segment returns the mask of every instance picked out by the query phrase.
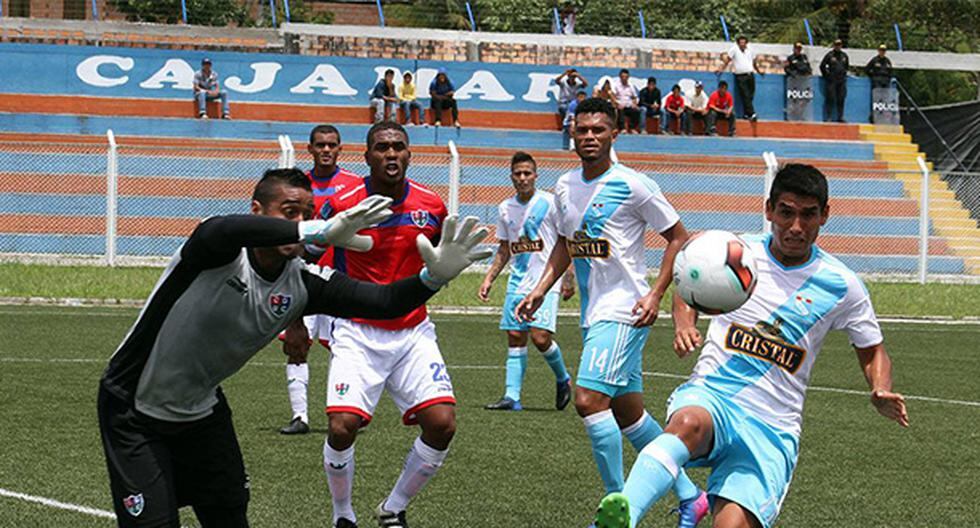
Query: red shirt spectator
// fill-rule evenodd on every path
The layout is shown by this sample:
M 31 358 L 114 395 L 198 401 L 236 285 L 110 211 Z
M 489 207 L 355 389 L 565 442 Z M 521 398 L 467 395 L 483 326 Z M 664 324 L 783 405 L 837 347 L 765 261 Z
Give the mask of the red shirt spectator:
M 731 93 L 726 90 L 723 92 L 717 89 L 709 98 L 708 106 L 723 110 L 727 110 L 733 106 L 734 102 Z
M 685 106 L 685 100 L 683 96 L 679 94 L 672 92 L 667 98 L 665 102 L 665 108 L 672 111 L 676 112 L 679 110 L 683 110 Z

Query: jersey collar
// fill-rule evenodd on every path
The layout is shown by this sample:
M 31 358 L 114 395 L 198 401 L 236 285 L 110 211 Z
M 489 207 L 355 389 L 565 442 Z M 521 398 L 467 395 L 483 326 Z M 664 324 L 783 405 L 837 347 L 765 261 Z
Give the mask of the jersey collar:
M 409 195 L 412 186 L 411 181 L 406 178 L 405 183 L 405 191 L 401 199 L 392 202 L 392 206 L 396 206 L 400 205 L 405 202 Z M 375 194 L 372 189 L 370 183 L 370 177 L 365 177 L 364 180 L 365 190 L 369 196 Z
M 796 270 L 804 268 L 810 265 L 817 260 L 819 251 L 821 251 L 815 243 L 811 245 L 811 256 L 806 262 L 793 266 L 786 266 L 779 261 L 772 253 L 770 249 L 770 245 L 773 235 L 770 233 L 765 236 L 763 240 L 764 249 L 770 260 L 783 270 L 788 271 Z

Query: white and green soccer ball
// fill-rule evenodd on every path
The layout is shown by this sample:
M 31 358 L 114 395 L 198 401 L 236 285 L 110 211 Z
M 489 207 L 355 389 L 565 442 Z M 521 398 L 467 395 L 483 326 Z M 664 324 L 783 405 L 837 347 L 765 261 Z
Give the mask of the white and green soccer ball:
M 701 312 L 714 315 L 730 312 L 742 306 L 751 296 L 757 281 L 757 272 L 752 251 L 744 241 L 730 232 L 719 230 L 710 230 L 693 235 L 684 245 L 674 261 L 673 279 L 677 293 L 689 305 Z

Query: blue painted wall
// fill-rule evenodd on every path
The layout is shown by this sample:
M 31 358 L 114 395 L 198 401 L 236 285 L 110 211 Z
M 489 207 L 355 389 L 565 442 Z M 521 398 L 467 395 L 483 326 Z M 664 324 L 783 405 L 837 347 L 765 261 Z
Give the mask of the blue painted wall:
M 488 110 L 553 112 L 556 87 L 548 88 L 549 79 L 558 75 L 567 65 L 543 66 L 470 62 L 447 62 L 302 56 L 292 55 L 44 45 L 0 43 L 0 93 L 22 93 L 179 99 L 190 99 L 192 72 L 199 69 L 201 58 L 210 57 L 233 101 L 272 102 L 302 104 L 367 106 L 370 91 L 385 68 L 417 72 L 420 98 L 426 99 L 428 83 L 438 68 L 446 68 L 459 93 L 461 107 Z M 664 96 L 675 82 L 693 90 L 694 81 L 702 81 L 709 93 L 721 77 L 735 87 L 731 73 L 717 77 L 711 73 L 664 70 L 635 69 L 631 72 L 637 85 L 643 85 L 647 76 L 655 76 Z M 780 120 L 784 118 L 784 75 L 757 76 L 756 106 L 760 119 Z M 870 84 L 866 78 L 850 78 L 845 118 L 851 122 L 866 122 L 870 109 Z M 605 76 L 615 77 L 619 69 L 583 67 L 578 69 L 593 86 Z M 814 95 L 814 116 L 822 116 L 823 92 L 817 88 Z M 317 86 L 304 88 L 304 80 Z

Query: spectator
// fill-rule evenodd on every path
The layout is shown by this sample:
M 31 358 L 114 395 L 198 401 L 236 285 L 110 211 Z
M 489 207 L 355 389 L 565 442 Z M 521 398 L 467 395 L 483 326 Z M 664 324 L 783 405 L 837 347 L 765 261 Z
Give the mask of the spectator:
M 745 119 L 756 121 L 757 117 L 754 107 L 755 80 L 754 72 L 764 75 L 760 67 L 759 62 L 753 51 L 748 45 L 748 39 L 744 36 L 739 36 L 736 41 L 736 45 L 732 46 L 727 53 L 722 55 L 723 65 L 715 72 L 720 74 L 730 63 L 734 63 L 735 82 L 740 101 L 742 105 Z
M 370 106 L 374 111 L 374 124 L 385 120 L 385 114 L 388 113 L 390 122 L 396 120 L 395 108 L 398 102 L 393 81 L 395 72 L 391 69 L 387 69 L 384 74 L 383 78 L 378 81 L 371 93 Z
M 728 85 L 726 81 L 719 81 L 718 88 L 710 97 L 708 101 L 708 108 L 709 112 L 707 118 L 710 136 L 717 135 L 716 124 L 718 118 L 726 119 L 729 124 L 729 136 L 735 136 L 736 122 L 734 111 L 734 101 L 731 94 L 728 91 Z
M 558 104 L 558 113 L 561 121 L 564 122 L 569 105 L 576 99 L 576 94 L 588 86 L 588 82 L 578 73 L 576 69 L 570 68 L 565 71 L 555 79 L 555 84 L 559 87 Z
M 844 107 L 847 90 L 846 82 L 849 65 L 849 56 L 841 50 L 843 45 L 841 38 L 833 41 L 833 49 L 825 55 L 820 65 L 820 70 L 824 79 L 826 98 L 824 114 L 826 122 L 833 120 L 844 123 Z
M 685 109 L 686 105 L 685 99 L 681 92 L 681 87 L 675 83 L 672 88 L 664 104 L 664 111 L 665 117 L 663 130 L 668 134 L 673 134 L 672 125 L 676 121 L 677 133 L 688 132 L 689 126 L 687 116 Z
M 877 56 L 873 57 L 867 64 L 865 68 L 865 72 L 871 80 L 872 88 L 886 88 L 890 86 L 892 75 L 892 65 L 890 59 L 885 56 L 887 47 L 883 44 L 878 47 Z
M 640 112 L 637 106 L 638 99 L 638 95 L 636 90 L 629 81 L 630 77 L 629 69 L 620 69 L 619 76 L 619 82 L 614 83 L 612 90 L 615 100 L 616 106 L 619 110 L 618 123 L 618 127 L 621 131 L 624 130 L 628 133 L 639 133 Z
M 656 80 L 654 76 L 647 79 L 647 85 L 639 93 L 639 104 L 642 114 L 645 126 L 647 120 L 654 117 L 661 118 L 661 110 L 662 98 L 661 91 L 656 86 Z
M 404 124 L 409 124 L 410 121 L 417 125 L 419 120 L 425 123 L 424 112 L 420 104 L 417 100 L 416 91 L 416 86 L 413 81 L 413 75 L 409 72 L 403 73 L 403 82 L 398 91 L 398 98 L 399 104 L 404 116 Z M 416 119 L 412 120 L 412 109 L 419 113 Z
M 208 58 L 203 58 L 201 65 L 201 70 L 195 72 L 194 79 L 194 96 L 198 109 L 198 118 L 204 119 L 208 119 L 206 108 L 207 102 L 214 100 L 220 100 L 222 107 L 222 119 L 230 119 L 230 111 L 227 96 L 227 92 L 222 91 L 220 87 L 218 74 L 212 70 L 212 61 Z
M 708 98 L 703 89 L 703 83 L 698 80 L 695 84 L 695 92 L 688 97 L 686 109 L 688 114 L 686 134 L 691 135 L 692 121 L 698 120 L 702 123 L 703 131 L 708 132 L 709 128 L 706 121 L 709 112 L 708 107 Z
M 454 97 L 455 92 L 455 88 L 453 84 L 449 79 L 445 69 L 440 67 L 434 80 L 430 83 L 429 90 L 431 101 L 431 107 L 434 113 L 435 125 L 440 126 L 441 124 L 442 112 L 447 109 L 451 110 L 454 127 L 460 127 L 457 102 Z
M 616 106 L 616 101 L 611 82 L 609 79 L 606 79 L 601 87 L 596 87 L 593 93 L 593 97 L 603 99 L 610 103 L 616 111 L 617 117 L 617 123 L 618 121 L 619 111 Z
M 561 34 L 568 35 L 573 35 L 575 32 L 576 10 L 575 6 L 571 4 L 566 4 L 562 11 L 561 20 Z
M 570 150 L 574 150 L 574 144 L 571 138 L 572 127 L 574 123 L 575 112 L 579 104 L 586 99 L 587 95 L 584 90 L 580 90 L 569 105 L 563 121 L 563 149 L 565 145 Z
M 807 57 L 803 52 L 803 46 L 801 42 L 796 42 L 793 48 L 793 52 L 784 62 L 784 71 L 787 76 L 792 77 L 803 77 L 810 76 L 812 72 L 811 66 Z

